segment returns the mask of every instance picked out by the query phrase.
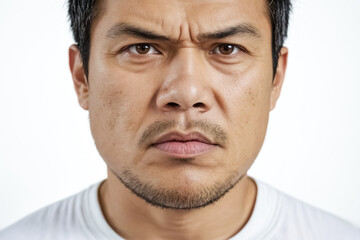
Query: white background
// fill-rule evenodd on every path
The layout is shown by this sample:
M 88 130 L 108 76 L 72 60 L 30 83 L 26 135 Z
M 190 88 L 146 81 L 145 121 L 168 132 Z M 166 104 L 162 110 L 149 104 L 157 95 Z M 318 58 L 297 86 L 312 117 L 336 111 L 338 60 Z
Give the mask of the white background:
M 290 49 L 288 73 L 281 97 L 276 109 L 271 115 L 268 133 L 264 146 L 256 162 L 250 170 L 250 174 L 296 197 L 335 214 L 360 227 L 360 58 L 360 0 L 296 0 L 289 31 L 289 38 L 286 44 Z M 87 113 L 78 106 L 68 68 L 67 51 L 69 45 L 73 42 L 66 16 L 66 5 L 64 1 L 34 0 L 0 0 L 0 228 L 7 226 L 25 215 L 43 206 L 77 192 L 93 183 L 106 177 L 106 167 L 96 150 L 90 133 Z

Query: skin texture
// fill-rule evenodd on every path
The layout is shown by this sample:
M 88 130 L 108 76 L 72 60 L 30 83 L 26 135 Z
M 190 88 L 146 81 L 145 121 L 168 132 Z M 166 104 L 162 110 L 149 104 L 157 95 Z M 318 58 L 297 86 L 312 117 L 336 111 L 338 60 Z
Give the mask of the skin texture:
M 237 233 L 247 222 L 255 203 L 256 185 L 246 174 L 261 149 L 265 135 L 270 111 L 274 108 L 282 86 L 286 67 L 287 49 L 282 49 L 276 74 L 273 79 L 271 48 L 271 27 L 264 1 L 228 0 L 187 1 L 181 0 L 107 0 L 102 7 L 102 13 L 91 28 L 91 43 L 88 79 L 84 73 L 80 53 L 74 44 L 69 51 L 71 70 L 75 87 L 81 107 L 89 111 L 91 130 L 98 150 L 108 167 L 108 179 L 102 184 L 99 196 L 104 215 L 111 226 L 118 234 L 127 239 L 226 239 Z M 209 151 L 186 158 L 171 156 L 150 145 L 160 137 L 171 132 L 186 134 L 194 132 L 200 133 L 215 144 Z M 133 179 L 142 184 L 156 196 L 170 193 L 175 197 L 165 200 L 159 200 L 158 205 L 164 204 L 162 208 L 153 206 L 134 194 L 124 185 L 134 185 Z M 119 23 L 125 24 L 164 36 L 169 39 L 151 39 L 125 34 L 120 35 L 110 29 Z M 208 39 L 203 36 L 238 25 L 249 26 L 258 34 L 238 34 L 218 39 Z M 223 54 L 218 47 L 222 44 L 238 45 L 231 54 Z M 141 55 L 132 44 L 149 43 L 150 51 Z M 151 135 L 144 137 L 151 127 L 160 123 L 160 127 Z M 202 208 L 216 197 L 221 199 Z M 170 208 L 193 208 L 189 211 Z M 213 196 L 214 190 L 219 190 L 219 194 Z

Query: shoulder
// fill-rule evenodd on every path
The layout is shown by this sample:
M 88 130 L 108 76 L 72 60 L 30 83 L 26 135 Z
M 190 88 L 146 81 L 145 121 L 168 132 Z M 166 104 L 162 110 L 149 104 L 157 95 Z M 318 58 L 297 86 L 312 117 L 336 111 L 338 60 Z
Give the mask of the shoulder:
M 327 212 L 306 203 L 275 189 L 270 186 L 259 181 L 256 182 L 263 196 L 262 200 L 272 202 L 274 210 L 273 211 L 275 223 L 274 225 L 273 232 L 276 232 L 281 235 L 293 236 L 302 236 L 298 239 L 325 239 L 329 240 L 334 239 L 360 239 L 360 230 L 343 220 Z
M 83 239 L 82 237 L 86 232 L 87 227 L 84 215 L 83 205 L 88 195 L 93 188 L 97 188 L 100 183 L 97 183 L 85 190 L 67 198 L 47 206 L 29 215 L 12 225 L 1 231 L 0 232 L 0 240 L 11 239 L 17 240 L 24 239 L 30 240 L 37 239 L 70 239 L 68 234 L 71 234 L 71 239 Z

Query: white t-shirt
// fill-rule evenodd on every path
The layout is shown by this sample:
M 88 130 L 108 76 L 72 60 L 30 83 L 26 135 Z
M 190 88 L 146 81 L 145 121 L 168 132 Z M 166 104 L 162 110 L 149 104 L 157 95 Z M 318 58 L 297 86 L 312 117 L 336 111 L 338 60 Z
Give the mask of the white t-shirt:
M 334 216 L 291 197 L 273 188 L 266 184 L 256 180 L 257 187 L 258 191 L 254 210 L 248 222 L 242 230 L 230 240 L 342 240 L 360 240 L 360 230 L 338 218 Z M 98 199 L 98 190 L 100 182 L 91 186 L 87 189 L 77 194 L 48 206 L 39 210 L 0 232 L 0 240 L 123 240 L 107 223 L 102 213 Z

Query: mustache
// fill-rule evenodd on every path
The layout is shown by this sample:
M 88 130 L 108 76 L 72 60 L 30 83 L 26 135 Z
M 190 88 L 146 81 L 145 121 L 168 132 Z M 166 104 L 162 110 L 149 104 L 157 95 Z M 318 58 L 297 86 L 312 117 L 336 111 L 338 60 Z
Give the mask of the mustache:
M 212 123 L 206 120 L 193 120 L 188 124 L 186 124 L 186 127 L 180 122 L 173 120 L 171 121 L 157 121 L 148 126 L 143 133 L 138 142 L 138 146 L 143 147 L 149 145 L 154 138 L 159 135 L 171 128 L 178 127 L 182 129 L 189 128 L 194 130 L 199 129 L 203 133 L 213 138 L 216 143 L 221 146 L 225 145 L 227 138 L 227 134 L 220 125 Z

